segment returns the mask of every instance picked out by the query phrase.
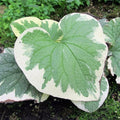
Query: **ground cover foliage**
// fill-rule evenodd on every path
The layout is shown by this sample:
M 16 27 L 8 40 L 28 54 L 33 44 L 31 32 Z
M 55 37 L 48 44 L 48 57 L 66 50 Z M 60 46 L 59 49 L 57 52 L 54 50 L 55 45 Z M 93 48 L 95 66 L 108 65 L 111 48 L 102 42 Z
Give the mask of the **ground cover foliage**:
M 96 1 L 88 0 L 53 0 L 55 1 L 47 0 L 25 0 L 27 1 L 21 0 L 14 0 L 14 2 L 11 0 L 1 0 L 0 3 L 0 5 L 5 5 L 6 7 L 6 8 L 3 15 L 0 18 L 0 24 L 1 44 L 5 46 L 6 47 L 12 47 L 16 39 L 10 27 L 10 23 L 15 20 L 22 17 L 29 16 L 33 16 L 37 17 L 41 19 L 51 18 L 58 21 L 65 15 L 69 13 L 77 11 L 78 12 L 86 12 L 94 15 L 99 18 L 105 17 L 109 18 L 109 19 L 114 17 L 119 16 L 120 12 L 119 11 L 119 4 L 118 2 L 115 6 L 114 4 L 117 3 L 113 0 L 108 0 L 104 1 L 100 0 Z M 109 5 L 111 6 L 108 7 L 108 4 Z M 97 12 L 96 10 L 97 8 Z M 119 0 L 118 1 L 119 3 Z M 107 8 L 106 6 L 107 5 Z
M 54 98 L 51 97 L 44 103 L 37 104 L 32 101 L 20 103 L 8 104 L 1 104 L 1 119 L 21 119 L 23 120 L 30 119 L 30 118 L 34 120 L 34 119 L 53 120 L 57 120 L 61 119 L 65 120 L 84 119 L 97 119 L 111 119 L 109 120 L 115 119 L 119 119 L 120 113 L 119 105 L 120 99 L 120 92 L 119 85 L 116 85 L 115 78 L 117 76 L 112 77 L 109 73 L 108 77 L 110 86 L 110 90 L 109 95 L 103 106 L 96 112 L 91 114 L 85 113 L 79 110 L 70 103 L 72 102 Z M 23 108 L 24 113 L 27 113 L 25 114 L 21 113 L 21 110 L 19 110 Z M 6 44 L 8 46 L 12 46 L 9 43 L 8 45 L 8 40 Z M 57 17 L 56 17 L 57 19 L 59 18 Z M 13 47 L 13 42 L 12 44 Z M 45 115 L 48 114 L 50 115 Z M 49 111 L 48 109 L 49 107 Z M 31 112 L 32 110 L 32 114 Z M 106 114 L 105 112 L 106 110 Z M 67 106 L 64 106 L 65 105 Z

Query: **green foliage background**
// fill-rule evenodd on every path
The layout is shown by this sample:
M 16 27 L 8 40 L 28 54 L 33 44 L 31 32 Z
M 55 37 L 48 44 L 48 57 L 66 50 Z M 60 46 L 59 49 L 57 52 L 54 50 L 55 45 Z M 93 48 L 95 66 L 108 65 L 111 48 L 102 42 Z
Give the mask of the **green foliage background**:
M 63 16 L 65 10 L 69 13 L 73 9 L 79 9 L 77 8 L 81 5 L 88 5 L 90 4 L 89 0 L 66 0 L 68 1 L 64 0 L 1 0 L 0 4 L 3 5 L 7 6 L 7 10 L 6 8 L 4 15 L 3 14 L 1 18 L 0 16 L 0 33 L 1 37 L 0 40 L 0 44 L 2 44 L 6 47 L 10 46 L 11 47 L 12 47 L 15 40 L 15 37 L 12 31 L 11 32 L 10 23 L 13 21 L 19 18 L 27 16 L 35 16 L 41 19 L 51 18 L 52 15 L 56 14 L 56 16 L 60 17 Z M 59 11 L 58 14 L 55 12 L 58 11 Z
M 4 11 L 6 12 L 0 17 L 0 46 L 1 44 L 4 45 L 6 47 L 12 47 L 14 43 L 16 38 L 15 37 L 10 27 L 10 23 L 13 21 L 22 17 L 29 16 L 35 16 L 41 19 L 52 18 L 53 20 L 53 18 L 58 20 L 66 14 L 71 13 L 69 12 L 80 10 L 78 9 L 82 6 L 88 6 L 94 1 L 90 0 L 0 0 L 0 5 L 4 5 L 8 8 Z M 97 0 L 97 2 L 106 2 L 110 1 L 120 3 L 120 0 Z

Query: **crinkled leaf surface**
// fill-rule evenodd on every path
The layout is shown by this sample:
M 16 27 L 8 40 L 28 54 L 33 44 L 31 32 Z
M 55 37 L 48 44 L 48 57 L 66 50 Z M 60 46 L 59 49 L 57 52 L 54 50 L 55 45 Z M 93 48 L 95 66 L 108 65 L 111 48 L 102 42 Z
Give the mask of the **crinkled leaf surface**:
M 99 80 L 100 80 L 103 72 L 104 64 L 107 54 L 107 48 L 105 43 L 102 29 L 98 21 L 94 18 L 90 16 L 85 14 L 74 13 L 65 16 L 61 19 L 59 23 L 55 22 L 51 20 L 46 20 L 41 23 L 41 27 L 36 27 L 25 30 L 18 38 L 15 44 L 15 58 L 18 64 L 31 84 L 37 88 L 41 92 L 57 97 L 74 100 L 82 100 L 86 101 L 91 100 L 97 100 L 100 95 Z
M 80 109 L 87 112 L 91 112 L 90 113 L 95 111 L 99 108 L 101 107 L 108 95 L 109 90 L 109 86 L 107 78 L 103 77 L 102 78 L 101 83 L 100 87 L 101 85 L 100 90 L 100 97 L 98 101 L 90 101 L 86 102 L 78 101 L 72 101 L 74 105 L 75 105 Z
M 104 27 L 104 32 L 106 36 L 106 40 L 110 45 L 109 52 L 108 56 L 109 54 L 108 63 L 108 68 L 113 76 L 115 73 L 117 76 L 116 81 L 119 85 L 120 83 L 120 18 L 116 18 L 112 20 Z
M 6 48 L 3 53 L 0 54 L 0 102 L 8 102 L 15 101 L 32 100 L 36 100 L 38 102 L 43 101 L 48 98 L 47 97 L 47 95 L 45 99 L 45 94 L 43 97 L 43 93 L 41 93 L 38 91 L 31 85 L 30 84 L 27 80 L 23 73 L 18 66 L 15 61 L 13 53 L 13 49 L 11 48 Z

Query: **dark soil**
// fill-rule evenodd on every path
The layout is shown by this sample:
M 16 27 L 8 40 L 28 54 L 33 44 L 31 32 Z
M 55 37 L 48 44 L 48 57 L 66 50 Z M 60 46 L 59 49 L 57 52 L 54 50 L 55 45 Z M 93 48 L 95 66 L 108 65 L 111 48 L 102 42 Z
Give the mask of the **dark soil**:
M 76 109 L 70 101 L 61 99 L 57 99 L 52 97 L 48 97 L 50 98 L 46 101 L 42 103 L 38 104 L 34 103 L 34 101 L 28 101 L 15 103 L 9 104 L 0 104 L 0 118 L 1 118 L 0 120 L 74 120 L 76 119 L 72 119 L 69 117 L 73 114 L 75 114 L 74 111 Z
M 2 46 L 0 46 L 0 53 L 2 53 L 4 49 L 4 47 Z
M 87 12 L 90 14 L 92 14 L 99 19 L 103 18 L 107 18 L 109 20 L 113 18 L 118 17 L 120 16 L 120 5 L 110 4 L 111 3 L 102 4 L 104 3 L 100 3 L 98 4 L 94 4 L 89 7 Z M 86 9 L 87 8 L 83 9 L 86 10 Z
M 104 3 L 92 2 L 90 6 L 82 7 L 80 7 L 80 8 L 76 10 L 72 10 L 70 11 L 71 13 L 74 12 L 86 13 L 89 14 L 98 19 L 107 18 L 105 19 L 111 20 L 111 19 L 116 17 L 120 17 L 120 5 L 114 4 L 110 3 L 112 2 L 107 2 L 106 4 Z M 52 18 L 52 19 L 60 21 L 59 20 L 63 17 L 63 13 L 64 15 L 68 14 L 68 11 L 64 10 L 65 11 L 62 11 L 58 9 L 57 9 L 56 13 L 58 13 L 58 15 L 54 14 L 56 15 L 51 16 Z

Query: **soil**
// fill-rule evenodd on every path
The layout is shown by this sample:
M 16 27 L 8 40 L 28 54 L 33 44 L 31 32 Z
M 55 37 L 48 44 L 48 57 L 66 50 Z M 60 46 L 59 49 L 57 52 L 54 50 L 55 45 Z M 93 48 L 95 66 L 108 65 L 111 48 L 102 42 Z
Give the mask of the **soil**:
M 105 4 L 101 3 L 102 4 L 94 4 L 90 6 L 87 12 L 90 14 L 95 15 L 93 16 L 99 18 L 97 19 L 105 18 L 109 20 L 113 18 L 118 17 L 120 16 L 120 5 L 110 4 L 109 3 Z M 87 8 L 83 9 L 86 10 L 86 9 Z
M 33 101 L 28 101 L 15 103 L 9 104 L 0 104 L 0 118 L 1 118 L 0 120 L 75 120 L 68 117 L 72 114 L 74 114 L 74 110 L 76 110 L 75 106 L 73 106 L 71 102 L 67 100 L 59 99 L 51 97 L 49 97 L 48 100 L 42 103 L 37 104 Z
M 105 19 L 111 20 L 111 19 L 116 17 L 120 17 L 120 5 L 114 4 L 110 3 L 112 2 L 107 2 L 106 4 L 102 3 L 98 3 L 92 2 L 90 6 L 82 7 L 80 7 L 80 8 L 76 10 L 72 10 L 71 13 L 73 12 L 77 12 L 89 14 L 98 19 L 107 18 Z M 66 10 L 62 11 L 58 9 L 57 13 L 59 13 L 59 15 L 54 15 L 53 14 L 52 19 L 58 20 L 59 21 L 61 17 L 62 19 L 64 13 L 64 15 L 68 14 L 68 12 Z

